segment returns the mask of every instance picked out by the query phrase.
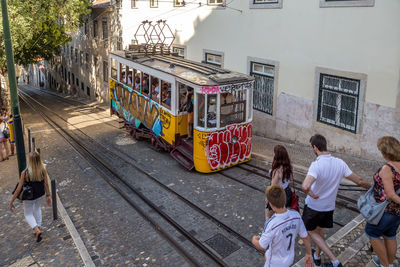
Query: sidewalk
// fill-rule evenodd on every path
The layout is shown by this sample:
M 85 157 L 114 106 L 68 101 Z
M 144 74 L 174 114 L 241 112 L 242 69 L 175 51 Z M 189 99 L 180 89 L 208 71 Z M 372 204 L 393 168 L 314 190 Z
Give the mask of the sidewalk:
M 297 171 L 302 172 L 306 175 L 309 166 L 316 158 L 316 157 L 310 145 L 306 145 L 290 143 L 257 136 L 252 136 L 252 156 L 254 159 L 266 161 L 268 163 L 272 163 L 273 155 L 273 149 L 275 145 L 283 145 L 287 150 L 291 159 L 293 166 Z M 343 159 L 348 165 L 353 172 L 372 183 L 374 173 L 384 164 L 383 157 L 381 161 L 371 160 L 357 157 L 350 155 L 341 153 L 333 152 L 332 155 Z M 328 140 L 328 152 L 330 147 L 329 140 Z
M 15 155 L 8 160 L 0 162 L 0 200 L 2 204 L 0 208 L 0 266 L 80 266 L 84 266 L 79 253 L 68 230 L 60 217 L 55 222 L 52 217 L 52 208 L 47 206 L 44 202 L 42 206 L 42 213 L 43 221 L 42 225 L 43 239 L 40 243 L 37 243 L 29 226 L 25 221 L 23 207 L 21 202 L 17 200 L 14 203 L 16 208 L 12 214 L 9 210 L 9 204 L 11 197 L 11 192 L 18 181 L 17 166 L 17 159 Z

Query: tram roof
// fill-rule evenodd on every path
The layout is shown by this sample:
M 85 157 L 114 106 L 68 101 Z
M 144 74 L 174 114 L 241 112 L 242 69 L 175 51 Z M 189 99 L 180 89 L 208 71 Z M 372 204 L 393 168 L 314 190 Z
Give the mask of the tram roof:
M 167 73 L 200 86 L 211 86 L 248 82 L 255 80 L 252 76 L 224 69 L 207 64 L 185 59 L 179 57 L 167 55 L 147 55 L 135 53 L 128 51 L 115 51 L 110 53 L 112 54 L 121 57 L 133 62 Z

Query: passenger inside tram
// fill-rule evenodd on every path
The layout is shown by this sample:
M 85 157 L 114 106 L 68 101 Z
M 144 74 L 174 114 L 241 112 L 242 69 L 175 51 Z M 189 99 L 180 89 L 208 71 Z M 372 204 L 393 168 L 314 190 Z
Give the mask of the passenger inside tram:
M 179 112 L 182 112 L 186 111 L 186 100 L 185 102 L 186 96 L 187 86 L 185 84 L 179 83 L 178 82 L 179 94 Z
M 159 79 L 157 78 L 152 77 L 151 95 L 151 98 L 154 100 L 158 101 L 159 99 L 160 90 L 159 85 Z
M 143 75 L 142 84 L 142 93 L 146 94 L 147 96 L 149 93 L 149 77 L 148 75 L 144 73 Z
M 130 71 L 129 70 L 128 75 L 127 79 L 128 77 L 128 81 L 127 85 L 132 86 L 132 72 Z
M 135 79 L 135 83 L 134 88 L 136 91 L 140 91 L 140 86 L 141 88 L 140 81 L 140 77 L 136 77 Z

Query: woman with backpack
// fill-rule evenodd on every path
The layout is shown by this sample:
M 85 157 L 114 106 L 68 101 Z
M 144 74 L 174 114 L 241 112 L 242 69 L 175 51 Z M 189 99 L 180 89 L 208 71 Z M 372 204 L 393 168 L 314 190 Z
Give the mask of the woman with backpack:
M 9 143 L 8 139 L 10 137 L 6 135 L 10 133 L 9 132 L 7 126 L 7 121 L 6 121 L 1 118 L 0 119 L 0 162 L 9 159 L 9 155 L 10 153 L 8 143 Z M 5 150 L 6 154 L 4 158 L 3 156 L 3 150 Z
M 50 192 L 48 182 L 48 176 L 47 171 L 40 157 L 40 154 L 36 151 L 33 152 L 28 155 L 28 167 L 23 171 L 22 171 L 19 183 L 13 195 L 9 205 L 10 210 L 12 213 L 15 207 L 13 203 L 17 197 L 22 191 L 24 183 L 26 183 L 32 187 L 32 194 L 28 200 L 23 200 L 24 212 L 25 218 L 29 225 L 33 229 L 36 239 L 39 243 L 42 239 L 42 233 L 40 228 L 42 220 L 41 208 L 40 206 L 45 194 L 48 206 L 52 205 L 51 204 Z

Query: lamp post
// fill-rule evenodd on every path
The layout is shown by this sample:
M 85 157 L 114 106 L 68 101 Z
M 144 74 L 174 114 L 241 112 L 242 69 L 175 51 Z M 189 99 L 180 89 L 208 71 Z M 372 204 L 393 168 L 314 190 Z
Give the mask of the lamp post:
M 21 119 L 20 115 L 19 104 L 15 71 L 14 61 L 12 47 L 11 36 L 10 32 L 8 15 L 7 4 L 6 0 L 0 0 L 1 2 L 2 17 L 3 23 L 3 29 L 5 48 L 7 63 L 7 67 L 9 83 L 12 110 L 14 122 L 14 131 L 16 142 L 16 146 L 18 163 L 19 173 L 21 173 L 26 167 L 26 162 L 24 141 L 23 134 Z

